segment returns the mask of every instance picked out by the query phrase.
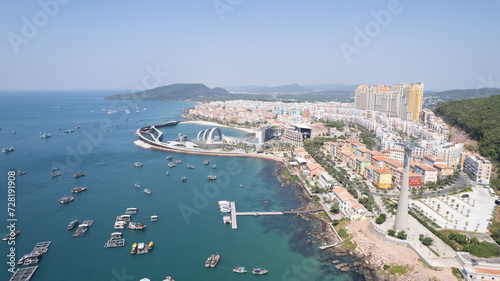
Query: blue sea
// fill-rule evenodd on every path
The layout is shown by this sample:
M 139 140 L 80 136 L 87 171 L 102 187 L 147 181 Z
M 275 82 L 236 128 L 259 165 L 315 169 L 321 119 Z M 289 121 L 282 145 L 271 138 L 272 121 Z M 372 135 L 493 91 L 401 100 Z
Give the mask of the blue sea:
M 60 92 L 4 92 L 0 94 L 0 148 L 14 146 L 15 150 L 10 153 L 0 153 L 0 203 L 1 236 L 8 234 L 9 219 L 17 219 L 15 225 L 20 231 L 13 247 L 2 241 L 1 254 L 0 280 L 8 280 L 12 275 L 8 270 L 10 247 L 15 248 L 16 261 L 31 251 L 37 242 L 52 241 L 48 251 L 41 259 L 32 280 L 138 280 L 148 278 L 153 281 L 162 280 L 169 274 L 177 281 L 192 280 L 364 280 L 361 274 L 353 272 L 345 273 L 335 269 L 330 260 L 335 259 L 350 263 L 356 261 L 351 257 L 335 257 L 330 251 L 320 252 L 318 241 L 311 233 L 322 228 L 317 220 L 305 220 L 298 216 L 238 216 L 238 230 L 232 230 L 230 225 L 224 223 L 217 205 L 218 200 L 234 200 L 238 211 L 282 211 L 299 208 L 303 202 L 296 186 L 282 187 L 274 173 L 277 163 L 253 158 L 202 156 L 173 153 L 144 149 L 134 145 L 137 127 L 179 119 L 184 109 L 196 105 L 191 102 L 168 102 L 108 101 L 103 97 L 119 92 L 107 91 Z M 146 223 L 147 229 L 143 231 L 125 229 L 121 230 L 126 241 L 124 247 L 110 248 L 103 247 L 112 232 L 116 217 L 123 214 L 128 207 L 138 208 L 138 213 L 132 216 L 132 221 Z M 175 139 L 180 132 L 192 139 L 207 125 L 181 124 L 175 127 L 164 128 L 164 140 Z M 74 218 L 95 221 L 84 237 L 72 237 L 73 232 L 66 229 L 68 224 Z M 8 173 L 12 171 L 26 171 L 26 175 L 15 175 L 15 205 L 13 217 L 8 215 Z M 131 255 L 131 244 L 154 241 L 154 248 L 149 254 Z M 208 256 L 217 252 L 222 256 L 216 268 L 204 268 L 204 262 Z M 270 270 L 267 275 L 257 276 L 250 273 L 253 267 L 262 267 Z M 245 135 L 241 130 L 222 128 L 224 134 L 237 137 Z M 172 169 L 168 167 L 167 155 L 183 162 Z M 74 195 L 75 201 L 65 204 L 57 202 L 63 195 Z M 235 266 L 245 266 L 250 271 L 245 274 L 232 273 Z M 71 190 L 78 186 L 87 186 L 87 191 L 71 194 Z M 58 167 L 62 175 L 51 179 L 52 167 Z M 40 133 L 51 133 L 51 138 L 41 140 Z M 217 175 L 217 181 L 206 181 L 209 174 Z M 77 179 L 72 176 L 82 171 L 86 175 Z M 151 215 L 158 215 L 158 222 L 150 222 Z M 149 188 L 153 194 L 145 195 L 143 188 Z M 134 162 L 143 162 L 143 167 L 134 167 Z M 195 169 L 187 169 L 186 164 L 195 165 Z M 203 165 L 204 160 L 209 160 L 211 165 Z M 188 177 L 186 182 L 181 182 L 181 177 Z M 106 114 L 111 109 L 115 114 Z M 141 188 L 133 187 L 138 182 Z

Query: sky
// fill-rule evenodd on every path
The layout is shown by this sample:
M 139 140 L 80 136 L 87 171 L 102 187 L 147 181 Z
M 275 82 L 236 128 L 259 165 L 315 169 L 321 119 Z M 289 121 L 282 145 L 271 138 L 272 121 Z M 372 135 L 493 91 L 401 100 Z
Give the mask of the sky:
M 327 84 L 381 84 L 392 85 L 404 82 L 423 82 L 426 90 L 468 89 L 486 87 L 500 87 L 500 16 L 500 1 L 426 1 L 422 0 L 346 1 L 319 0 L 315 1 L 280 0 L 206 0 L 89 1 L 61 0 L 18 1 L 1 0 L 0 5 L 0 90 L 54 90 L 121 89 L 131 91 L 177 83 L 203 83 L 210 87 L 224 87 L 244 85 Z

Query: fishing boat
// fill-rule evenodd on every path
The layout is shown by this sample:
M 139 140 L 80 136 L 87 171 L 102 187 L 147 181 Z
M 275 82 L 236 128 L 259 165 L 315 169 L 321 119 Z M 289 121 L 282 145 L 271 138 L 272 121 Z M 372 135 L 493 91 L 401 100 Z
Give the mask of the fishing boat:
M 83 176 L 86 174 L 82 172 L 81 172 L 79 173 L 78 173 L 73 176 L 74 178 L 78 178 Z
M 129 229 L 136 230 L 144 230 L 146 227 L 147 226 L 141 223 L 131 222 L 130 222 L 128 226 Z
M 59 168 L 57 167 L 53 167 L 52 170 L 53 171 L 59 170 Z
M 189 169 L 193 169 L 196 167 L 193 165 L 187 165 L 187 168 Z
M 61 172 L 55 172 L 57 173 L 52 173 L 51 176 L 51 178 L 53 178 L 61 175 Z
M 214 255 L 210 255 L 212 256 L 209 256 L 205 262 L 205 267 L 210 267 L 211 262 L 213 257 L 214 257 Z
M 18 175 L 21 176 L 26 174 L 26 171 L 21 171 L 23 172 L 19 171 L 18 170 Z
M 168 164 L 168 167 L 175 167 L 175 163 L 171 162 Z
M 218 201 L 218 205 L 220 206 L 223 205 L 230 205 L 230 201 L 222 200 L 220 201 Z
M 245 185 L 241 184 L 240 183 L 240 187 L 243 187 Z
M 134 165 L 136 167 L 142 167 L 143 164 L 140 162 L 135 162 Z
M 223 222 L 226 224 L 227 223 L 231 223 L 231 217 L 229 216 L 224 216 L 223 218 Z
M 217 167 L 215 164 L 213 165 L 212 166 L 213 169 L 217 169 Z
M 207 176 L 207 179 L 210 180 L 216 180 L 216 175 L 211 175 Z
M 114 229 L 123 229 L 126 227 L 127 223 L 124 221 L 117 221 L 116 223 L 115 221 Z
M 138 243 L 137 249 L 137 253 L 138 255 L 143 254 L 149 253 L 148 252 L 148 247 L 146 247 L 145 243 Z
M 149 245 L 148 243 L 148 248 L 150 251 L 153 247 L 153 241 L 150 241 Z
M 72 129 L 68 130 L 65 130 L 64 133 L 72 133 L 75 131 Z
M 234 267 L 233 272 L 240 273 L 246 273 L 247 271 L 245 267 L 241 267 L 239 266 L 235 268 Z
M 137 182 L 136 184 L 135 182 L 134 187 L 139 188 L 140 188 L 140 186 Z
M 173 279 L 171 278 L 173 277 L 167 276 L 166 277 L 163 281 L 176 281 Z
M 21 230 L 17 230 L 17 231 L 11 233 L 7 235 L 3 238 L 1 239 L 4 241 L 8 240 L 18 235 L 20 231 Z
M 175 164 L 180 164 L 183 162 L 181 160 L 177 160 L 176 159 Z
M 64 196 L 64 197 L 59 199 L 59 202 L 63 204 L 70 202 L 74 200 L 74 197 L 72 196 Z
M 82 126 L 78 125 L 77 124 L 76 129 L 80 129 L 81 127 Z
M 182 182 L 186 182 L 187 181 L 187 177 L 182 177 Z
M 41 139 L 46 139 L 51 137 L 51 135 L 49 132 L 48 134 L 44 133 L 42 134 L 41 135 Z
M 14 151 L 14 147 L 12 144 L 10 148 L 5 148 L 5 146 L 2 150 L 3 153 L 6 153 Z
M 212 254 L 211 264 L 210 262 L 210 267 L 212 267 L 212 268 L 216 266 L 219 261 L 220 257 L 220 256 L 217 252 L 215 256 L 213 255 Z
M 167 160 L 171 160 L 173 157 L 170 155 L 166 157 Z
M 158 216 L 157 215 L 153 215 L 152 217 L 151 215 L 151 221 L 154 222 L 158 220 Z
M 166 176 L 169 176 L 169 171 L 166 171 Z
M 73 220 L 68 224 L 67 228 L 68 230 L 72 230 L 75 226 L 77 226 L 79 221 L 77 220 L 79 219 L 75 219 Z
M 70 192 L 74 193 L 78 193 L 86 190 L 88 188 L 86 187 L 76 187 Z
M 125 214 L 128 215 L 137 213 L 138 209 L 136 208 L 127 208 Z
M 150 195 L 151 195 L 151 191 L 150 190 L 146 188 L 145 190 L 144 188 L 144 193 Z
M 132 245 L 131 254 L 136 254 L 137 250 L 137 243 L 135 243 Z
M 227 213 L 231 212 L 230 208 L 226 206 L 222 206 L 221 205 L 220 210 L 222 213 Z
M 258 275 L 262 275 L 268 273 L 268 270 L 264 269 L 263 269 L 259 267 L 260 268 L 253 268 L 252 273 Z

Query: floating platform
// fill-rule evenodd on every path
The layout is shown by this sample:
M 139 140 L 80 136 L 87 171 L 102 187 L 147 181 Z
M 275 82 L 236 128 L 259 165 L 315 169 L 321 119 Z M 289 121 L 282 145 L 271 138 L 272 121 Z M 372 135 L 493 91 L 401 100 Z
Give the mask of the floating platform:
M 84 220 L 83 223 L 78 226 L 78 228 L 72 236 L 75 237 L 81 237 L 85 235 L 85 234 L 93 223 L 93 220 Z
M 16 270 L 16 271 L 13 275 L 9 280 L 10 281 L 26 281 L 30 280 L 34 273 L 38 267 L 39 266 L 32 266 L 30 267 L 20 268 Z
M 105 247 L 106 248 L 119 247 L 123 247 L 125 244 L 125 239 L 123 238 L 121 239 L 111 239 L 106 242 Z
M 231 221 L 232 229 L 237 229 L 237 222 L 236 209 L 235 202 L 230 202 L 231 210 Z

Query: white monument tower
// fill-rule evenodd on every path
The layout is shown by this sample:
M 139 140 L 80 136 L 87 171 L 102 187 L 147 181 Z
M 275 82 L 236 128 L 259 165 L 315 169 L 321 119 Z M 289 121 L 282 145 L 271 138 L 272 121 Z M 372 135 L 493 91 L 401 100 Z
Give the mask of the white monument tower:
M 404 149 L 404 167 L 401 186 L 399 197 L 394 228 L 396 230 L 403 230 L 408 231 L 408 206 L 409 184 L 409 176 L 410 162 L 412 150 L 407 145 L 402 145 Z

